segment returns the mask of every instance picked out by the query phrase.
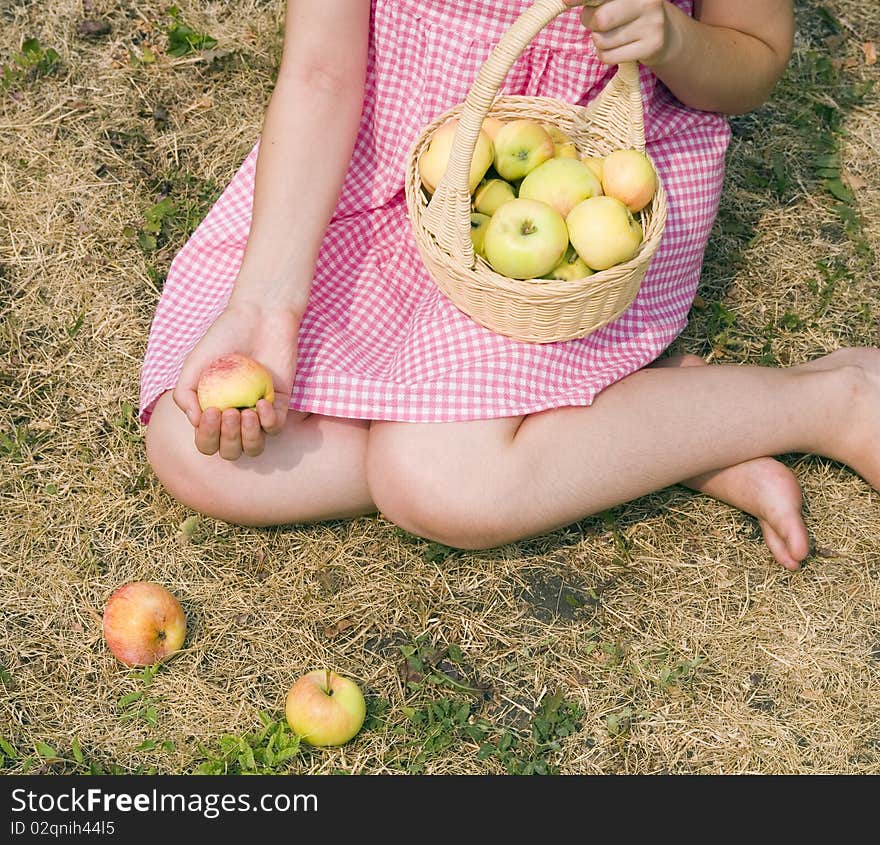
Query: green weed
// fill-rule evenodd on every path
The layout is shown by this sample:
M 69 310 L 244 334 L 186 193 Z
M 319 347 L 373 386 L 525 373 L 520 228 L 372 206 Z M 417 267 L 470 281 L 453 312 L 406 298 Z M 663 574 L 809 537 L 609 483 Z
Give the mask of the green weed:
M 37 38 L 28 38 L 23 41 L 19 52 L 13 56 L 12 63 L 3 66 L 0 76 L 0 83 L 6 90 L 55 73 L 58 67 L 59 55 L 52 47 L 43 48 Z
M 295 759 L 300 755 L 300 738 L 290 731 L 285 719 L 276 720 L 261 710 L 259 715 L 263 726 L 256 731 L 244 735 L 224 734 L 212 748 L 200 747 L 200 752 L 204 759 L 193 770 L 193 774 L 282 774 L 291 772 Z

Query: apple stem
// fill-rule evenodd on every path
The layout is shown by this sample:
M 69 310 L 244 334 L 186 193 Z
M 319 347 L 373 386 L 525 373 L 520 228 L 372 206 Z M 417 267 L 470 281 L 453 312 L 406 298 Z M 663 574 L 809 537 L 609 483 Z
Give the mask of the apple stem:
M 332 670 L 328 669 L 326 671 L 326 689 L 328 696 L 332 696 L 333 693 L 331 687 L 331 678 Z

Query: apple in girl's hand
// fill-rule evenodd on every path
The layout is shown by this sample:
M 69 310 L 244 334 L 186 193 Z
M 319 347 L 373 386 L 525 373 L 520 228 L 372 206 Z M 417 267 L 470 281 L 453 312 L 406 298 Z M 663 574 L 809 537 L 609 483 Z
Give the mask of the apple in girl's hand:
M 475 253 L 485 257 L 484 244 L 485 232 L 488 224 L 491 218 L 489 215 L 476 212 L 472 212 L 470 218 L 470 233 Z
M 628 260 L 636 254 L 641 243 L 643 234 L 641 227 L 624 203 L 614 197 L 596 196 L 583 201 L 570 212 L 566 219 L 569 236 L 572 245 L 587 265 L 597 271 L 605 269 Z
M 593 172 L 601 182 L 603 173 L 604 160 L 602 157 L 590 156 L 581 156 L 581 161 L 588 165 Z
M 197 386 L 197 394 L 200 407 L 203 411 L 210 407 L 217 408 L 221 411 L 231 408 L 248 408 L 255 407 L 259 399 L 264 398 L 270 402 L 274 402 L 274 393 L 272 377 L 260 363 L 244 355 L 234 353 L 222 356 L 214 361 L 201 373 Z
M 422 184 L 429 193 L 433 194 L 440 180 L 446 171 L 458 123 L 458 119 L 453 119 L 437 129 L 431 139 L 428 146 L 419 157 L 418 166 Z M 484 130 L 479 131 L 469 174 L 469 192 L 472 194 L 493 161 L 494 152 L 492 140 Z
M 508 181 L 520 180 L 536 167 L 554 156 L 555 152 L 554 142 L 545 128 L 538 123 L 527 119 L 519 119 L 504 124 L 495 136 L 494 166 L 501 178 Z
M 506 181 L 499 179 L 491 179 L 478 186 L 474 195 L 474 208 L 476 212 L 490 216 L 495 213 L 498 207 L 516 197 L 513 187 Z
M 286 702 L 286 719 L 292 731 L 311 746 L 339 746 L 353 738 L 361 728 L 365 719 L 366 711 L 363 694 L 355 682 L 343 677 L 328 669 L 320 669 L 308 673 L 295 682 L 288 692 Z
M 583 260 L 577 253 L 570 245 L 562 261 L 549 273 L 543 278 L 550 279 L 568 281 L 584 278 L 593 274 L 594 272 Z
M 592 171 L 586 164 L 578 160 L 569 158 L 553 158 L 538 166 L 525 177 L 520 186 L 519 197 L 538 200 L 552 206 L 564 217 L 579 203 L 591 197 L 603 193 L 601 184 Z
M 127 583 L 115 591 L 106 603 L 103 616 L 103 634 L 108 647 L 115 657 L 129 666 L 148 666 L 164 659 L 182 646 L 186 633 L 186 621 L 184 611 L 174 595 L 163 586 L 156 583 L 139 581 Z
M 557 266 L 562 259 L 568 246 L 569 238 L 564 219 L 555 209 L 545 203 L 529 199 L 516 198 L 500 206 L 487 225 L 484 241 L 486 259 L 497 273 L 512 278 L 525 279 L 541 277 Z
M 604 193 L 620 200 L 634 213 L 643 209 L 652 199 L 656 191 L 658 183 L 657 176 L 653 166 L 645 154 L 637 150 L 616 150 L 604 158 L 602 181 Z

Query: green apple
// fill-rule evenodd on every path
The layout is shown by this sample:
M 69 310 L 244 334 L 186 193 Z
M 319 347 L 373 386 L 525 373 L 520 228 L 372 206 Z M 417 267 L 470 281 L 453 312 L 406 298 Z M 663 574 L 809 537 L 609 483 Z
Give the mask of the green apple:
M 429 193 L 433 194 L 440 180 L 446 171 L 458 123 L 458 119 L 453 119 L 436 130 L 427 147 L 419 157 L 418 166 L 422 184 Z M 494 151 L 491 138 L 483 131 L 479 131 L 469 174 L 469 192 L 472 194 L 493 161 Z
M 484 119 L 481 128 L 489 136 L 493 143 L 497 133 L 504 124 L 504 122 L 497 118 L 493 117 L 488 117 Z
M 484 244 L 485 232 L 488 224 L 491 218 L 488 214 L 473 212 L 470 217 L 470 224 L 471 226 L 470 233 L 475 253 L 485 257 Z
M 364 697 L 359 687 L 355 682 L 328 669 L 318 669 L 303 676 L 292 685 L 286 697 L 286 719 L 292 731 L 311 746 L 339 746 L 353 738 L 362 727 L 366 712 Z
M 494 143 L 495 150 L 494 167 L 503 180 L 512 182 L 521 179 L 536 167 L 554 156 L 555 152 L 554 142 L 544 127 L 538 123 L 527 119 L 518 119 L 505 124 L 497 132 Z
M 476 212 L 490 216 L 495 213 L 498 207 L 516 197 L 513 187 L 506 181 L 499 179 L 491 179 L 482 183 L 476 190 L 474 197 L 474 208 Z
M 186 634 L 186 619 L 183 609 L 174 595 L 160 583 L 137 581 L 122 585 L 111 595 L 105 606 L 102 621 L 103 636 L 112 654 L 127 666 L 148 666 L 163 660 L 181 648 Z
M 251 358 L 237 353 L 222 356 L 212 362 L 201 372 L 197 385 L 197 395 L 200 407 L 203 411 L 210 407 L 217 408 L 221 411 L 231 408 L 246 408 L 255 407 L 259 399 L 264 398 L 271 403 L 274 399 L 273 381 L 268 371 L 258 362 Z
M 571 281 L 583 278 L 593 274 L 593 269 L 589 267 L 577 253 L 573 247 L 569 246 L 568 250 L 560 263 L 549 273 L 543 278 L 559 280 Z
M 534 200 L 518 198 L 501 205 L 490 219 L 485 232 L 484 243 L 486 259 L 499 274 L 512 278 L 525 279 L 542 277 L 558 265 L 568 247 L 569 239 L 564 219 L 557 211 L 547 204 Z
M 566 219 L 570 241 L 577 252 L 590 268 L 599 271 L 629 260 L 636 254 L 642 241 L 642 229 L 625 204 L 616 198 L 607 196 L 598 196 L 587 199 L 573 208 Z
M 544 202 L 556 209 L 564 218 L 576 205 L 584 200 L 602 193 L 601 184 L 589 166 L 579 160 L 568 158 L 552 158 L 531 171 L 523 180 L 519 190 L 519 197 L 537 200 Z
M 620 200 L 634 213 L 643 209 L 652 200 L 658 185 L 657 175 L 652 164 L 645 154 L 635 149 L 615 150 L 604 158 L 602 181 L 604 193 Z

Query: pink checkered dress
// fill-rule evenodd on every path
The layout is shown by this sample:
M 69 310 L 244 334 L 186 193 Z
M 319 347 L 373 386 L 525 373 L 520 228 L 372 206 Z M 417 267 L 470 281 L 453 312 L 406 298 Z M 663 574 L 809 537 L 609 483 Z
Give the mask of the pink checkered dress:
M 669 196 L 668 220 L 664 238 L 632 307 L 615 322 L 583 339 L 551 344 L 525 344 L 491 332 L 461 313 L 434 285 L 420 260 L 407 217 L 403 189 L 407 153 L 424 126 L 441 112 L 462 101 L 491 48 L 529 2 L 525 0 L 374 0 L 365 103 L 356 145 L 335 215 L 325 235 L 299 340 L 299 359 L 289 407 L 297 410 L 342 417 L 420 422 L 447 422 L 521 415 L 561 406 L 590 404 L 600 390 L 653 361 L 683 329 L 700 275 L 704 250 L 719 202 L 729 130 L 723 116 L 682 107 L 645 67 L 641 75 L 648 149 L 659 168 Z M 173 259 L 152 325 L 142 371 L 140 416 L 147 423 L 157 397 L 175 386 L 184 358 L 224 308 L 242 258 L 250 223 L 258 143 L 195 232 Z M 503 93 L 547 96 L 585 104 L 601 90 L 614 71 L 598 61 L 575 9 L 558 17 L 523 51 L 507 78 Z M 685 0 L 676 4 L 690 13 L 692 3 Z

